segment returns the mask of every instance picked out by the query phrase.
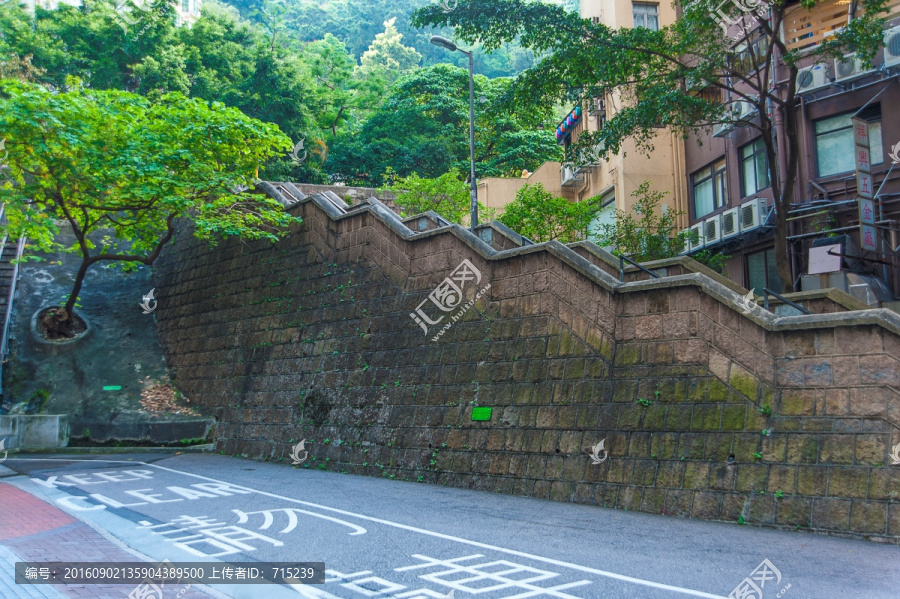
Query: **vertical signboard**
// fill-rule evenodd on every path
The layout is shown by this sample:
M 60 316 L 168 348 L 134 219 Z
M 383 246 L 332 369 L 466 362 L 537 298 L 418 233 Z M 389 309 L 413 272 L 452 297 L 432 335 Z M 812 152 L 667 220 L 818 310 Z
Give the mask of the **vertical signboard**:
M 853 117 L 852 122 L 854 141 L 854 156 L 856 173 L 860 229 L 860 247 L 866 251 L 878 251 L 877 231 L 875 227 L 875 217 L 874 184 L 871 173 L 870 148 L 867 121 Z

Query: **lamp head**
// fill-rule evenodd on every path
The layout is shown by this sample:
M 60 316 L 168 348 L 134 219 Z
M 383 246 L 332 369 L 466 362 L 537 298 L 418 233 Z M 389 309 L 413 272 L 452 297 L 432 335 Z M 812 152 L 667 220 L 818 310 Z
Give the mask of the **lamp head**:
M 434 35 L 430 37 L 430 42 L 434 45 L 444 48 L 451 51 L 456 51 L 458 48 L 453 42 L 446 38 L 438 35 Z

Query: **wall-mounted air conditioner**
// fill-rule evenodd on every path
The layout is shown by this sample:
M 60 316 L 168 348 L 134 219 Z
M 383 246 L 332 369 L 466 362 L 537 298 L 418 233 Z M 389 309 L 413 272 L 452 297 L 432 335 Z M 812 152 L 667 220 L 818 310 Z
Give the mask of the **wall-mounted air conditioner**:
M 722 222 L 721 215 L 716 215 L 703 221 L 703 228 L 706 245 L 711 245 L 721 240 L 722 236 Z
M 740 232 L 740 207 L 735 207 L 722 213 L 722 239 L 726 239 L 738 235 Z
M 732 113 L 735 120 L 741 122 L 746 122 L 751 120 L 757 115 L 757 110 L 755 105 L 748 101 L 737 101 L 732 104 Z
M 763 198 L 754 198 L 752 200 L 742 203 L 740 207 L 740 230 L 743 232 L 758 228 L 761 226 L 767 214 L 767 200 Z
M 604 99 L 600 98 L 593 98 L 589 100 L 589 113 L 591 116 L 606 115 L 605 107 Z
M 691 226 L 689 229 L 690 234 L 697 240 L 690 243 L 690 251 L 692 252 L 705 246 L 705 242 L 703 226 L 703 220 Z
M 799 70 L 796 82 L 796 94 L 805 94 L 830 84 L 830 80 L 828 68 L 825 64 L 818 64 L 813 66 L 803 68 Z
M 855 53 L 845 55 L 842 59 L 835 59 L 835 82 L 841 82 L 851 80 L 867 74 L 873 70 L 870 62 L 860 60 Z
M 682 249 L 678 252 L 680 255 L 689 253 L 691 248 L 690 239 L 690 235 L 691 231 L 689 228 L 683 230 L 679 232 L 679 235 L 684 235 L 684 244 Z
M 560 171 L 561 185 L 564 186 L 574 184 L 576 175 L 576 171 L 571 166 L 567 165 L 563 165 Z
M 713 126 L 713 137 L 723 137 L 729 134 L 734 128 L 733 123 L 721 123 Z
M 900 64 L 900 26 L 885 30 L 884 39 L 884 67 L 890 67 Z

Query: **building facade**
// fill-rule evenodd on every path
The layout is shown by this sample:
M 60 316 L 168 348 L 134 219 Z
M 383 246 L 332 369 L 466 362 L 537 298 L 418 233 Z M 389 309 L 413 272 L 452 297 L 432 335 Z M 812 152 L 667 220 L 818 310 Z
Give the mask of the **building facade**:
M 900 212 L 900 118 L 896 108 L 900 103 L 900 2 L 894 2 L 886 16 L 885 45 L 870 63 L 864 63 L 851 54 L 836 60 L 801 60 L 796 90 L 800 161 L 793 203 L 788 214 L 788 250 L 795 291 L 837 287 L 872 305 L 888 305 L 900 296 L 897 255 Z M 691 251 L 705 250 L 728 255 L 724 274 L 749 289 L 783 291 L 774 263 L 773 193 L 759 131 L 745 125 L 755 117 L 747 112 L 731 126 L 716 127 L 700 137 L 685 142 L 685 170 L 689 224 L 701 237 Z M 848 21 L 848 3 L 832 0 L 810 10 L 797 4 L 787 16 L 781 36 L 788 50 L 810 51 Z M 866 122 L 871 156 L 871 190 L 858 189 L 852 117 Z M 868 191 L 874 196 L 878 251 L 863 251 L 857 196 Z M 779 160 L 779 177 L 785 172 L 783 114 L 774 114 Z M 779 63 L 774 71 L 779 97 L 786 97 L 787 68 Z

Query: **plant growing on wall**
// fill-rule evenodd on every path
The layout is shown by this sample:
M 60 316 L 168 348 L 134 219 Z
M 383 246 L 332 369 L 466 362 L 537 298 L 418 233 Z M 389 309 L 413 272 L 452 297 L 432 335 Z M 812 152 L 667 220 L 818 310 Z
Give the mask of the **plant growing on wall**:
M 8 224 L 3 229 L 12 239 L 24 235 L 32 247 L 44 251 L 61 250 L 82 256 L 69 299 L 44 322 L 48 338 L 73 337 L 77 320 L 72 313 L 89 267 L 105 261 L 128 270 L 153 263 L 175 233 L 175 219 L 183 217 L 193 221 L 196 237 L 214 242 L 228 236 L 276 241 L 297 218 L 286 213 L 278 202 L 266 196 L 243 191 L 253 186 L 258 165 L 292 147 L 290 141 L 276 126 L 247 117 L 238 110 L 171 92 L 155 101 L 125 92 L 81 88 L 75 81 L 71 92 L 53 93 L 39 86 L 4 79 L 0 84 L 0 137 L 4 138 L 8 155 L 4 179 L 0 184 L 0 200 L 7 205 Z M 75 241 L 64 247 L 58 239 L 61 225 L 71 229 Z

